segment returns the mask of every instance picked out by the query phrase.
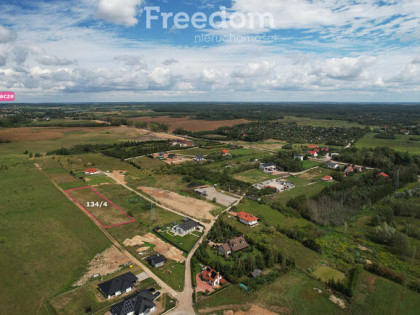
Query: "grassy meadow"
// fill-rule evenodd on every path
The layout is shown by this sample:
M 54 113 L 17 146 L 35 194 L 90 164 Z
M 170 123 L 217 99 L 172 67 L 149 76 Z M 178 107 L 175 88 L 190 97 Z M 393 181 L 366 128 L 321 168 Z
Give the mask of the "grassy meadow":
M 368 133 L 362 138 L 356 142 L 356 148 L 371 148 L 381 146 L 386 146 L 397 151 L 408 152 L 412 154 L 420 154 L 420 136 L 410 135 L 395 135 L 396 139 L 379 139 L 374 137 L 376 133 Z M 409 140 L 411 139 L 416 139 L 416 141 Z

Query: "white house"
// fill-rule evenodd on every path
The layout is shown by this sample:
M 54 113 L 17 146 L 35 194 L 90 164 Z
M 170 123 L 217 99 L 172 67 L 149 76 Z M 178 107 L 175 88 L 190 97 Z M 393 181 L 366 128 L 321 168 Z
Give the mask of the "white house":
M 242 211 L 237 213 L 237 216 L 240 222 L 246 225 L 251 226 L 257 225 L 259 219 L 255 216 Z
M 172 232 L 177 235 L 184 236 L 196 230 L 200 225 L 199 223 L 195 221 L 190 219 L 186 219 L 182 224 L 175 225 L 172 229 Z
M 260 163 L 259 169 L 264 172 L 266 173 L 270 173 L 277 170 L 276 165 L 277 164 L 271 163 L 262 163 L 261 165 Z

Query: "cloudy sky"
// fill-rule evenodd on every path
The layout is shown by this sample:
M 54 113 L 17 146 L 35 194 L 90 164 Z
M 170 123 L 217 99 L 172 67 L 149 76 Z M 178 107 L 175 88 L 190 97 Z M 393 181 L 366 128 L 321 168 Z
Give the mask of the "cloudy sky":
M 153 101 L 338 101 L 420 102 L 420 0 L 187 0 L 183 1 L 163 0 L 0 0 L 0 91 L 16 92 L 16 102 Z M 185 22 L 195 14 L 201 18 L 200 23 Z M 213 25 L 207 20 L 213 13 L 215 17 Z M 154 17 L 148 26 L 148 11 Z M 260 20 L 252 18 L 258 14 L 264 17 Z M 178 23 L 172 18 L 178 13 Z

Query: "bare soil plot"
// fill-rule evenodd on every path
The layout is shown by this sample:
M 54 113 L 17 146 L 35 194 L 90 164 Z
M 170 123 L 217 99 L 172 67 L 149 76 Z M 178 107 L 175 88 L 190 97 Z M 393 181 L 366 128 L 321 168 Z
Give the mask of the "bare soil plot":
M 211 214 L 211 210 L 215 209 L 215 206 L 205 201 L 199 200 L 194 198 L 183 196 L 173 192 L 157 188 L 152 188 L 141 186 L 137 188 L 148 194 L 152 194 L 152 197 L 157 201 L 166 206 L 183 213 L 192 217 L 210 220 L 214 217 Z
M 88 270 L 79 281 L 77 281 L 75 285 L 78 286 L 84 285 L 86 283 L 95 275 L 105 276 L 116 272 L 120 270 L 122 265 L 130 263 L 130 259 L 123 253 L 118 250 L 113 244 L 112 246 L 107 249 L 101 253 L 96 255 L 89 263 Z
M 78 188 L 74 189 L 66 190 L 66 193 L 77 203 L 96 221 L 100 223 L 103 228 L 108 228 L 121 225 L 130 223 L 136 221 L 120 208 L 105 197 L 100 194 L 94 189 L 88 185 L 88 187 Z
M 323 169 L 324 168 L 317 168 L 308 171 L 297 176 L 298 177 L 302 179 L 309 180 L 311 181 L 319 179 L 324 176 L 329 174 L 331 171 Z
M 228 120 L 216 121 L 212 121 L 192 119 L 188 117 L 176 118 L 172 118 L 168 116 L 163 116 L 159 117 L 145 117 L 135 118 L 132 120 L 146 122 L 150 123 L 151 122 L 162 123 L 170 125 L 170 132 L 178 128 L 183 128 L 183 129 L 195 132 L 202 131 L 209 131 L 214 130 L 220 127 L 231 126 L 248 123 L 249 121 L 245 119 Z
M 138 236 L 138 235 L 131 239 L 127 239 L 123 242 L 124 246 L 142 246 L 146 243 L 152 244 L 155 246 L 153 250 L 156 252 L 161 254 L 168 258 L 182 263 L 185 261 L 185 257 L 183 256 L 183 252 L 175 247 L 163 241 L 158 237 L 151 233 L 149 233 L 143 236 Z

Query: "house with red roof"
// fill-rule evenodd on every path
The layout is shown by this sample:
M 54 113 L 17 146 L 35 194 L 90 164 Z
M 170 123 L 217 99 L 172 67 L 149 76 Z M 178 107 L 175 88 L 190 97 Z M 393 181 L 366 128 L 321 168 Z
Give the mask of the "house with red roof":
M 210 267 L 208 266 L 207 266 L 201 271 L 200 275 L 201 279 L 206 282 L 210 284 L 214 287 L 216 287 L 220 285 L 220 281 L 222 280 L 222 277 L 219 272 L 217 272 Z
M 222 149 L 220 152 L 221 155 L 224 156 L 230 155 L 229 151 L 225 149 Z
M 328 182 L 332 181 L 333 179 L 333 177 L 331 176 L 324 176 L 322 179 L 321 177 L 321 181 Z
M 310 149 L 315 149 L 319 148 L 319 146 L 314 144 L 311 144 L 307 145 L 307 148 Z
M 88 169 L 85 169 L 84 171 L 85 175 L 94 175 L 99 174 L 99 170 L 96 168 L 92 168 Z
M 346 175 L 350 173 L 354 173 L 354 170 L 352 166 L 348 166 L 345 170 L 344 172 L 345 174 Z
M 317 157 L 318 155 L 318 153 L 314 150 L 310 151 L 307 151 L 307 155 L 314 157 Z
M 380 177 L 385 178 L 389 178 L 389 175 L 383 172 L 380 173 L 375 176 L 378 178 Z
M 237 213 L 237 217 L 241 223 L 242 223 L 249 226 L 253 226 L 258 224 L 258 218 L 252 214 L 247 213 L 243 211 L 241 211 Z

